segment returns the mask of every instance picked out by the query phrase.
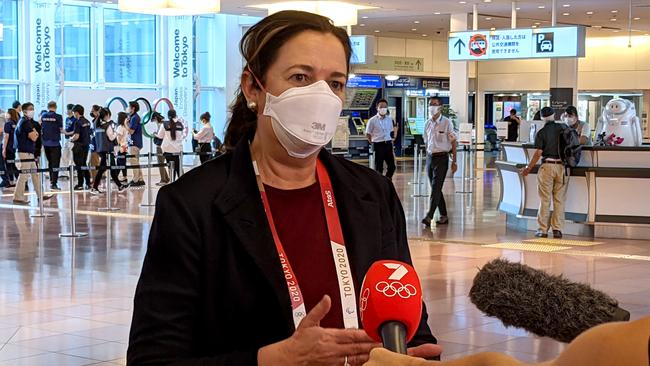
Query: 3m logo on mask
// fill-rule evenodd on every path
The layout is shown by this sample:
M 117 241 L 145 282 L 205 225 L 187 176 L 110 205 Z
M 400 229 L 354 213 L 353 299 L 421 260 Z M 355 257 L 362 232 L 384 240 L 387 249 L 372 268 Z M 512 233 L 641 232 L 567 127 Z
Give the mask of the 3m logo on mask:
M 312 122 L 311 126 L 313 130 L 321 131 L 325 131 L 326 129 L 326 125 L 325 123 L 313 122 Z

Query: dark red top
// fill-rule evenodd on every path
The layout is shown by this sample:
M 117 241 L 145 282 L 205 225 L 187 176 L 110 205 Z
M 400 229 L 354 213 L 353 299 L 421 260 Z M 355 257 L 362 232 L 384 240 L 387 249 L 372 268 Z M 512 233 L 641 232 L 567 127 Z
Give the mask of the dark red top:
M 281 190 L 265 185 L 265 188 L 278 234 L 299 283 L 305 302 L 308 313 L 326 294 L 332 298 L 331 310 L 321 323 L 321 327 L 334 328 L 344 328 L 339 290 L 327 225 L 319 184 L 316 183 L 308 187 L 294 190 Z

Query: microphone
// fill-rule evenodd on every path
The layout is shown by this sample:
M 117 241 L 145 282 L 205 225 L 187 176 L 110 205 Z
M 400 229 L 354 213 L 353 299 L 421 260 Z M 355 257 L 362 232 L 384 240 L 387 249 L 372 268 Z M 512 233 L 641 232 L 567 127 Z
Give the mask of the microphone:
M 546 336 L 562 342 L 570 342 L 584 331 L 601 324 L 616 321 L 629 321 L 630 313 L 618 306 L 618 302 L 610 296 L 587 285 L 570 281 L 560 276 L 552 275 L 519 263 L 514 263 L 501 259 L 496 259 L 486 264 L 475 277 L 469 296 L 472 302 L 486 315 L 498 318 L 504 325 L 522 328 L 538 336 Z
M 403 354 L 407 354 L 407 342 L 413 338 L 419 326 L 422 313 L 422 291 L 419 279 L 415 270 L 411 265 L 402 262 L 391 260 L 382 260 L 374 263 L 367 272 L 362 285 L 359 303 L 360 314 L 363 327 L 368 335 L 374 340 L 382 343 L 384 347 L 390 351 Z

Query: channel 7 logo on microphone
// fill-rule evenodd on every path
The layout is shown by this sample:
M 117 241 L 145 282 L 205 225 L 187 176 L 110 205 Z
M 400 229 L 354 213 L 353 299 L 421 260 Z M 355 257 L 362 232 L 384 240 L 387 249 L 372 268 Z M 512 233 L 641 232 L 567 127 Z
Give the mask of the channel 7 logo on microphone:
M 540 33 L 534 34 L 535 39 L 536 43 L 536 53 L 550 53 L 554 52 L 554 32 L 548 32 L 546 33 Z

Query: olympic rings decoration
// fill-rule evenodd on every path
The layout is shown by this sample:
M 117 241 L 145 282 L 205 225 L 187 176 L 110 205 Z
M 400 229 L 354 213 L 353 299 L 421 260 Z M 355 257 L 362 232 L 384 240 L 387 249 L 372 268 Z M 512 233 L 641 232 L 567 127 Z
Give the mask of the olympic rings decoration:
M 151 117 L 148 119 L 152 119 L 151 118 L 161 102 L 163 102 L 168 105 L 169 110 L 175 109 L 174 108 L 174 106 L 170 99 L 169 99 L 165 97 L 162 97 L 156 100 L 155 100 L 153 105 L 151 108 Z M 154 137 L 149 135 L 145 128 L 143 128 L 143 133 L 149 137 L 152 138 Z
M 142 118 L 140 123 L 142 127 L 143 134 L 147 137 L 151 139 L 155 136 L 149 134 L 145 127 L 146 124 L 151 121 L 151 120 L 153 116 L 153 109 L 150 103 L 146 98 L 142 97 L 137 97 L 134 101 L 138 102 L 142 102 L 145 106 L 147 110 L 147 111 Z
M 124 111 L 126 111 L 128 108 L 128 104 L 126 100 L 121 97 L 117 96 L 109 99 L 105 102 L 105 106 L 106 108 L 110 108 L 111 104 L 116 101 L 120 102 L 120 103 L 122 106 Z
M 413 296 L 417 295 L 417 290 L 414 285 L 408 284 L 405 285 L 397 281 L 389 283 L 385 281 L 382 281 L 377 283 L 375 287 L 376 291 L 383 293 L 387 297 L 391 298 L 397 295 L 403 299 L 407 299 Z

